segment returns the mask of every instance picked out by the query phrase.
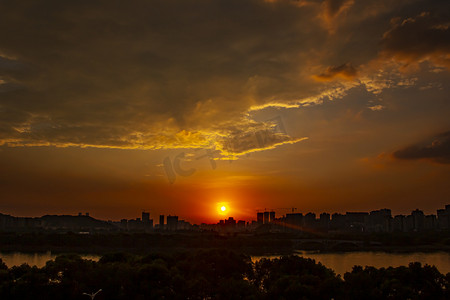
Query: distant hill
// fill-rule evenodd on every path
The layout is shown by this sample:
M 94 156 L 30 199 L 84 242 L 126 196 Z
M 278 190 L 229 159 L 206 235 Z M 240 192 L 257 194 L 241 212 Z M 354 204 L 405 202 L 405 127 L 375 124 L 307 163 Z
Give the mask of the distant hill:
M 31 217 L 16 217 L 0 213 L 0 230 L 9 231 L 26 231 L 43 230 L 84 231 L 95 231 L 112 230 L 116 229 L 116 226 L 105 221 L 98 220 L 89 216 L 83 215 L 76 216 L 70 215 L 45 215 L 41 217 L 29 218 Z
M 104 229 L 112 229 L 116 227 L 109 223 L 104 221 L 98 220 L 89 216 L 83 216 L 61 215 L 45 215 L 40 218 L 41 222 L 41 227 L 48 229 L 71 229 L 75 230 L 88 229 L 97 229 L 95 230 Z

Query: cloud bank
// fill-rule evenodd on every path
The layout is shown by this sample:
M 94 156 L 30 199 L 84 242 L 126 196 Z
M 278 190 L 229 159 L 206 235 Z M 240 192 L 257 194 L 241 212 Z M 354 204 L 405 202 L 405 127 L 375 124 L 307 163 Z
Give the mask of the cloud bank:
M 0 146 L 39 146 L 43 145 L 132 149 L 158 149 L 216 147 L 226 157 L 302 141 L 304 136 L 291 137 L 284 133 L 267 133 L 265 145 L 227 146 L 256 133 L 270 132 L 270 124 L 255 121 L 249 117 L 249 112 L 274 107 L 281 109 L 320 104 L 325 99 L 340 99 L 353 87 L 362 86 L 374 93 L 398 85 L 404 78 L 393 78 L 391 69 L 380 75 L 380 64 L 394 60 L 401 63 L 426 60 L 448 66 L 448 25 L 444 16 L 433 14 L 434 6 L 430 5 L 431 12 L 422 13 L 419 8 L 423 1 L 399 1 L 391 5 L 389 1 L 324 1 L 200 0 L 150 1 L 136 0 L 127 2 L 91 1 L 63 2 L 54 0 L 38 1 L 25 0 L 20 2 L 4 1 L 0 4 Z M 416 13 L 402 13 L 405 7 Z M 370 40 L 360 41 L 370 35 Z
M 448 131 L 435 136 L 431 141 L 410 146 L 404 148 L 396 151 L 393 153 L 393 157 L 398 159 L 405 160 L 416 160 L 423 159 L 430 160 L 437 163 L 446 164 L 450 164 L 450 131 Z

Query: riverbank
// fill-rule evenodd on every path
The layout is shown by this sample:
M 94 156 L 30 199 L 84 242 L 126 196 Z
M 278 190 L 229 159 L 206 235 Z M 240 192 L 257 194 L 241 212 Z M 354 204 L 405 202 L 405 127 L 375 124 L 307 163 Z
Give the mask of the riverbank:
M 0 299 L 33 299 L 36 294 L 42 299 L 79 299 L 83 293 L 102 290 L 104 299 L 158 299 L 162 298 L 179 299 L 233 299 L 237 298 L 254 299 L 297 299 L 301 296 L 306 299 L 362 299 L 371 294 L 370 299 L 384 299 L 388 298 L 403 299 L 448 299 L 450 289 L 449 274 L 444 274 L 447 267 L 433 263 L 425 255 L 425 261 L 405 256 L 400 264 L 400 254 L 384 256 L 372 253 L 347 253 L 323 254 L 312 258 L 306 254 L 277 257 L 262 257 L 257 259 L 224 249 L 201 249 L 170 254 L 166 253 L 153 253 L 145 255 L 135 255 L 127 253 L 116 253 L 93 258 L 75 255 L 52 256 L 48 262 L 36 268 L 23 264 L 13 267 L 0 263 L 3 279 Z M 449 255 L 441 252 L 440 261 L 449 261 Z M 370 260 L 375 257 L 384 264 L 379 267 Z M 353 263 L 355 257 L 363 258 L 363 263 Z
M 156 233 L 112 234 L 98 234 L 86 235 L 70 233 L 26 233 L 22 234 L 10 233 L 0 233 L 0 252 L 26 252 L 30 253 L 51 251 L 53 253 L 83 253 L 102 254 L 114 252 L 124 252 L 140 254 L 152 252 L 165 252 L 172 253 L 185 250 L 208 249 L 226 249 L 249 255 L 263 255 L 272 254 L 286 255 L 298 250 L 319 251 L 323 253 L 356 252 L 355 251 L 398 253 L 425 252 L 450 252 L 450 245 L 446 236 L 430 239 L 402 239 L 400 244 L 395 237 L 388 239 L 384 235 L 380 238 L 376 236 L 371 238 L 355 236 L 336 236 L 328 238 L 304 237 L 298 235 L 278 233 L 269 234 L 221 235 L 213 232 L 195 233 L 190 232 L 165 234 Z

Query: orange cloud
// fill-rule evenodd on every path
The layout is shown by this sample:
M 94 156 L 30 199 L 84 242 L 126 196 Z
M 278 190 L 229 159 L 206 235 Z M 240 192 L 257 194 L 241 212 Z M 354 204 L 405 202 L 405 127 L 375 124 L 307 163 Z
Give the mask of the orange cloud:
M 322 4 L 322 10 L 319 17 L 322 19 L 324 26 L 328 29 L 329 33 L 334 33 L 336 29 L 336 20 L 353 6 L 355 0 L 325 0 Z
M 339 66 L 329 67 L 325 70 L 325 71 L 318 75 L 313 76 L 314 79 L 318 81 L 331 81 L 336 79 L 353 80 L 358 74 L 358 72 L 351 64 L 347 63 Z

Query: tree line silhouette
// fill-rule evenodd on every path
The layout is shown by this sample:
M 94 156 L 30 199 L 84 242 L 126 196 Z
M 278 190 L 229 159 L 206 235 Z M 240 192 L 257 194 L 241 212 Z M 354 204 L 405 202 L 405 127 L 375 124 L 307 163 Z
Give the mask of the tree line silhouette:
M 8 268 L 0 258 L 0 299 L 88 299 L 88 295 L 102 289 L 95 297 L 96 300 L 107 299 L 450 299 L 450 273 L 443 275 L 433 266 L 411 263 L 406 267 L 396 267 L 380 268 L 355 266 L 352 271 L 344 274 L 343 278 L 321 264 L 313 260 L 291 255 L 275 259 L 264 259 L 254 262 L 248 256 L 224 249 L 207 249 L 209 250 L 185 251 L 171 254 L 163 253 L 140 255 L 122 253 L 106 254 L 97 261 L 82 259 L 79 255 L 73 254 L 60 255 L 41 268 L 25 264 Z

